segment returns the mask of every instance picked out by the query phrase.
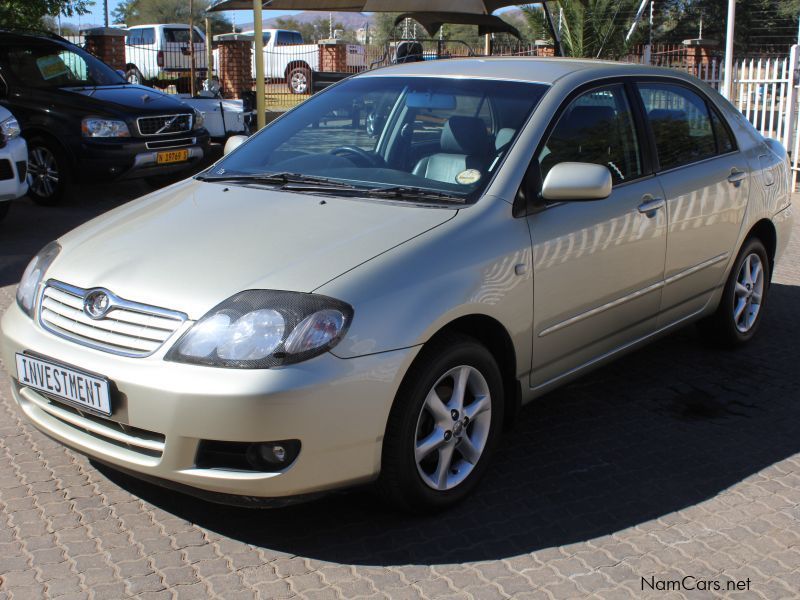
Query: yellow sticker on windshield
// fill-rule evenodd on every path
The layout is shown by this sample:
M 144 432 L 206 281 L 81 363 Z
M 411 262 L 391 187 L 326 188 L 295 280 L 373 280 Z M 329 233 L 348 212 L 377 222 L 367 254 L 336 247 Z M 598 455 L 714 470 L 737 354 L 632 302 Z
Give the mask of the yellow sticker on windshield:
M 465 185 L 469 185 L 475 183 L 480 180 L 481 176 L 482 176 L 479 170 L 473 169 L 468 169 L 463 171 L 456 176 L 456 181 L 460 184 Z
M 69 73 L 68 67 L 58 55 L 45 55 L 36 59 L 36 64 L 44 80 L 48 80 Z

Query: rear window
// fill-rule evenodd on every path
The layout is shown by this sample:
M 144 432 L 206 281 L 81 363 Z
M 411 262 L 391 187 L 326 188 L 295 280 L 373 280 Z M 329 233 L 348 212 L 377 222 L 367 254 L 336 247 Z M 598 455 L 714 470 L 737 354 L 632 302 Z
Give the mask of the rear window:
M 164 28 L 164 38 L 167 43 L 189 43 L 189 30 L 181 28 Z M 193 33 L 193 39 L 194 43 L 203 43 L 203 40 L 198 32 L 195 30 Z

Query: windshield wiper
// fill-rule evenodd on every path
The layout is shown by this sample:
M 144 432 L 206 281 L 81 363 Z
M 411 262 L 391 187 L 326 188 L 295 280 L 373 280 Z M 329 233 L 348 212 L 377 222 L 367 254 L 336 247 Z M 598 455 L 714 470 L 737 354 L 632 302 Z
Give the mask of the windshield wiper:
M 406 200 L 412 200 L 416 199 L 425 200 L 430 200 L 463 204 L 467 201 L 465 197 L 427 189 L 411 186 L 392 186 L 394 187 L 372 188 L 363 191 L 365 194 L 371 197 L 382 197 Z
M 242 182 L 247 182 L 271 184 L 284 186 L 297 184 L 301 184 L 305 186 L 319 186 L 338 189 L 353 190 L 360 189 L 355 186 L 333 179 L 322 177 L 305 175 L 297 173 L 285 172 L 275 173 L 215 175 L 197 175 L 198 180 L 210 182 L 229 182 L 233 183 Z

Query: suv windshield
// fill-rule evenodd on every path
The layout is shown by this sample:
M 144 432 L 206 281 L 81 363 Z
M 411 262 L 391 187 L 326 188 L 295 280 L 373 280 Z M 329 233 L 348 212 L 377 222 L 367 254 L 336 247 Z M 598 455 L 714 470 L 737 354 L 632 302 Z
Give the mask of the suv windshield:
M 281 174 L 286 181 L 288 173 L 295 184 L 304 177 L 346 184 L 374 191 L 386 188 L 439 193 L 469 201 L 479 196 L 547 88 L 541 84 L 490 80 L 420 77 L 371 76 L 351 79 L 318 94 L 284 116 L 219 163 L 205 175 L 205 179 L 263 177 Z M 328 185 L 325 193 L 336 193 L 336 187 Z
M 16 79 L 32 87 L 46 88 L 115 85 L 126 83 L 120 74 L 78 47 L 37 41 L 37 43 L 23 47 L 3 48 L 3 63 Z

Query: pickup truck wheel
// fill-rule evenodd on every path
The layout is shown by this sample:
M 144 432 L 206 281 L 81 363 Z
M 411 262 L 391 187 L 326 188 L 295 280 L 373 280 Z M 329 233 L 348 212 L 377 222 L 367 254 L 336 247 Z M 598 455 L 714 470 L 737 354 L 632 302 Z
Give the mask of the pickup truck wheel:
M 287 82 L 289 89 L 292 94 L 306 94 L 310 92 L 311 82 L 311 71 L 306 67 L 296 67 L 290 71 L 287 77 Z
M 130 83 L 136 85 L 143 85 L 143 77 L 141 73 L 137 67 L 134 66 L 126 71 L 126 80 Z
M 60 202 L 67 188 L 70 177 L 68 161 L 66 154 L 56 143 L 46 138 L 36 136 L 28 140 L 28 147 L 29 163 L 28 167 L 29 181 L 29 190 L 28 194 L 35 203 L 47 206 L 53 206 Z

